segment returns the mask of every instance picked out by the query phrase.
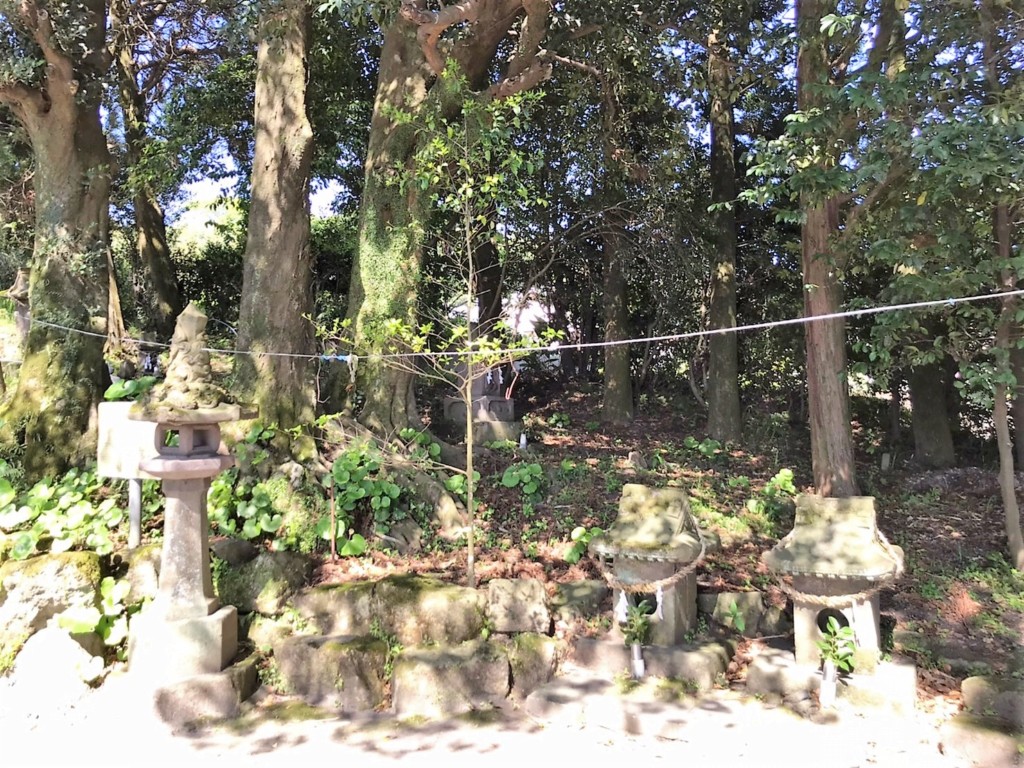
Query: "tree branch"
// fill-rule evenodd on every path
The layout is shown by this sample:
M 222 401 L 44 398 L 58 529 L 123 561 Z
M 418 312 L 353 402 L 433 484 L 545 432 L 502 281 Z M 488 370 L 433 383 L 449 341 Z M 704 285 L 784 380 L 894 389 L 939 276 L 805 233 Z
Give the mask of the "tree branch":
M 896 162 L 891 165 L 889 170 L 885 177 L 869 191 L 862 201 L 853 207 L 846 216 L 844 228 L 840 238 L 840 242 L 847 240 L 856 229 L 862 216 L 869 211 L 881 197 L 906 176 L 906 168 L 900 163 Z
M 550 78 L 553 65 L 538 56 L 522 74 L 514 78 L 506 78 L 492 86 L 488 91 L 493 98 L 500 99 L 507 98 L 517 93 L 529 90 Z
M 505 79 L 510 80 L 517 79 L 527 72 L 533 64 L 538 54 L 542 50 L 541 45 L 547 33 L 547 22 L 551 7 L 549 0 L 522 0 L 521 6 L 525 14 L 519 33 L 519 43 L 516 51 L 509 64 Z
M 417 37 L 428 64 L 435 74 L 439 76 L 444 72 L 446 58 L 441 55 L 438 45 L 441 35 L 452 26 L 464 22 L 472 23 L 478 19 L 480 0 L 463 0 L 452 5 L 446 6 L 437 11 L 430 11 L 425 8 L 425 0 L 402 0 L 400 11 L 402 17 L 418 26 Z
M 39 91 L 20 83 L 11 83 L 0 87 L 0 104 L 5 104 L 12 110 L 21 122 L 25 122 L 30 112 L 45 112 L 46 103 L 43 94 Z
M 77 89 L 77 84 L 72 63 L 68 57 L 55 46 L 53 38 L 53 28 L 47 10 L 40 8 L 35 0 L 21 0 L 19 11 L 24 23 L 32 35 L 33 39 L 40 48 L 49 69 L 53 69 L 62 81 L 70 84 L 72 88 L 72 97 Z

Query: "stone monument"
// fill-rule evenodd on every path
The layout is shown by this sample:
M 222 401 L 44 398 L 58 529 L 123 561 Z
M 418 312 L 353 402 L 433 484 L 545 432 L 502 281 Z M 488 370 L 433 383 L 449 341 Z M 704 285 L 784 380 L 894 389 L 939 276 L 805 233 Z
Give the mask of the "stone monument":
M 471 403 L 474 426 L 474 440 L 481 442 L 500 440 L 518 441 L 523 426 L 514 417 L 515 405 L 514 400 L 503 395 L 502 390 L 504 379 L 501 365 L 488 368 L 480 366 L 471 383 Z M 445 397 L 443 404 L 444 419 L 454 425 L 465 427 L 467 420 L 467 411 L 464 397 Z M 464 382 L 468 375 L 468 366 L 461 361 L 455 368 L 457 381 Z
M 686 491 L 680 488 L 650 488 L 637 484 L 626 484 L 623 488 L 616 520 L 607 533 L 594 537 L 589 544 L 590 552 L 598 558 L 614 591 L 614 605 L 623 606 L 630 600 L 648 599 L 654 609 L 651 619 L 650 643 L 654 645 L 667 646 L 682 644 L 685 634 L 696 627 L 697 611 L 695 570 L 705 554 L 703 538 L 691 514 Z
M 152 604 L 132 621 L 129 645 L 129 671 L 168 683 L 204 673 L 218 672 L 228 666 L 237 652 L 238 622 L 234 606 L 220 606 L 213 592 L 208 543 L 207 494 L 212 478 L 235 463 L 234 458 L 221 450 L 220 423 L 255 417 L 255 410 L 232 403 L 228 394 L 212 382 L 209 353 L 204 349 L 205 315 L 191 303 L 177 319 L 165 378 L 132 407 L 129 417 L 155 423 L 156 456 L 140 462 L 140 470 L 161 480 L 166 503 L 158 593 Z
M 857 671 L 870 671 L 877 664 L 880 653 L 880 616 L 878 590 L 902 571 L 903 551 L 889 544 L 877 529 L 874 497 L 827 498 L 807 494 L 797 497 L 794 529 L 762 557 L 765 565 L 775 574 L 786 579 L 779 581 L 794 603 L 794 638 L 796 663 L 817 666 L 820 662 L 818 643 L 831 615 L 843 626 L 853 627 L 857 649 L 854 661 Z

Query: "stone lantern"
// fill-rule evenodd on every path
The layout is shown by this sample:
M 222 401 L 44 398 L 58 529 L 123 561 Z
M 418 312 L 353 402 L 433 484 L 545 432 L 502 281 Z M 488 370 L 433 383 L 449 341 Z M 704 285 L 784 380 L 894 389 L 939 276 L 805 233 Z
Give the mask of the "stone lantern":
M 874 497 L 825 498 L 815 495 L 800 495 L 796 501 L 796 516 L 793 530 L 762 557 L 766 567 L 786 581 L 779 581 L 793 600 L 796 663 L 817 666 L 821 660 L 817 642 L 822 638 L 829 616 L 834 617 L 840 625 L 853 627 L 857 649 L 854 662 L 858 670 L 871 671 L 877 663 L 880 653 L 880 616 L 878 590 L 902 572 L 903 551 L 889 544 L 877 527 Z
M 650 622 L 650 641 L 652 645 L 669 646 L 683 644 L 685 635 L 696 627 L 697 612 L 695 571 L 704 554 L 703 538 L 690 512 L 686 490 L 678 488 L 650 488 L 637 484 L 627 484 L 623 487 L 617 519 L 607 532 L 593 538 L 589 544 L 589 551 L 598 558 L 613 589 L 613 600 L 620 618 L 627 602 L 648 599 L 654 609 Z
M 218 672 L 228 666 L 237 652 L 238 622 L 234 606 L 220 606 L 213 590 L 208 543 L 207 493 L 213 477 L 235 464 L 235 459 L 221 449 L 220 424 L 255 417 L 255 410 L 229 402 L 227 394 L 212 383 L 209 354 L 204 348 L 205 315 L 192 303 L 179 316 L 173 336 L 166 378 L 133 407 L 128 418 L 155 423 L 156 456 L 139 462 L 142 471 L 161 480 L 166 500 L 158 593 L 151 605 L 132 621 L 129 648 L 129 670 L 165 681 L 181 680 L 198 674 Z

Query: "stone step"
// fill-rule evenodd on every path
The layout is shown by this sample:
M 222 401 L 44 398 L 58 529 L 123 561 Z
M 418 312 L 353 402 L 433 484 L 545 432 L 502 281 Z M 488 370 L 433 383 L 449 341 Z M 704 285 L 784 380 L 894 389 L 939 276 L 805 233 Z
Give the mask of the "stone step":
M 988 768 L 1010 768 L 1018 765 L 1024 745 L 1024 734 L 999 718 L 965 713 L 960 713 L 942 725 L 939 732 L 939 746 L 944 755 L 963 761 L 967 765 Z
M 508 696 L 511 689 L 511 676 L 509 660 L 504 648 L 495 643 L 478 640 L 455 646 L 443 647 L 426 646 L 407 649 L 395 659 L 392 683 L 392 703 L 395 714 L 402 718 L 418 717 L 436 719 L 458 715 L 479 709 L 488 709 L 500 705 Z
M 857 707 L 890 708 L 903 713 L 913 713 L 916 703 L 916 667 L 911 663 L 903 661 L 878 662 L 871 674 L 854 674 L 840 679 L 837 689 L 837 698 Z M 797 664 L 793 651 L 769 647 L 758 651 L 747 668 L 746 690 L 754 695 L 796 698 L 818 690 L 821 678 L 819 669 L 811 665 Z
M 285 691 L 297 695 L 309 704 L 348 713 L 378 709 L 386 703 L 386 683 L 385 672 L 388 656 L 388 648 L 385 642 L 370 637 L 345 635 L 323 636 L 300 635 L 286 638 L 274 646 L 274 657 Z
M 643 646 L 643 656 L 648 674 L 658 677 L 689 681 L 699 690 L 706 691 L 713 687 L 717 676 L 725 672 L 736 648 L 735 643 L 730 640 L 719 640 L 674 647 Z M 628 671 L 630 663 L 630 649 L 616 636 L 595 638 L 580 638 L 575 643 L 572 658 L 577 665 L 610 677 Z
M 991 676 L 977 676 L 965 679 L 961 685 L 964 707 L 974 714 L 996 717 L 1024 732 L 1024 680 Z
M 396 637 L 398 642 L 405 646 L 433 643 L 441 645 L 456 644 L 480 637 L 485 625 L 486 595 L 478 590 L 447 584 L 438 580 L 420 576 L 398 576 L 384 579 L 378 582 L 326 585 L 306 589 L 294 597 L 292 603 L 302 617 L 323 635 L 357 635 L 369 633 L 375 623 L 383 631 Z

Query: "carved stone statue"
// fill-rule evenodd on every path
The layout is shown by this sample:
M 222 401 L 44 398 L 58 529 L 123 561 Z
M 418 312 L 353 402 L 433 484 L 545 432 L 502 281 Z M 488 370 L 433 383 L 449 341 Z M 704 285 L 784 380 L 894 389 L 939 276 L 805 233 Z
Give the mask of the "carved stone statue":
M 209 352 L 205 348 L 205 332 L 207 318 L 194 303 L 190 303 L 178 317 L 172 339 L 168 364 L 164 381 L 154 387 L 143 400 L 143 408 L 158 407 L 185 410 L 207 409 L 234 402 L 229 394 L 212 382 L 212 372 Z

